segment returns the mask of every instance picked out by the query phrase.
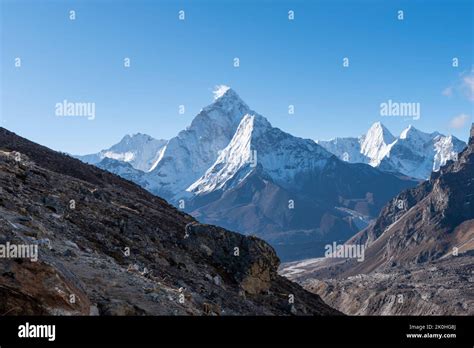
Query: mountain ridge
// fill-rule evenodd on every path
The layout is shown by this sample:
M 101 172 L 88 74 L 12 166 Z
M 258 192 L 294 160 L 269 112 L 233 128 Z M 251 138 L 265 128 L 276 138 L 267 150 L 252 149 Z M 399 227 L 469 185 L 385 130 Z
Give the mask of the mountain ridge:
M 394 137 L 386 127 L 380 122 L 376 122 L 370 128 L 366 134 L 357 138 L 337 138 L 327 141 L 316 141 L 322 146 L 342 160 L 353 163 L 366 163 L 388 172 L 397 172 L 420 179 L 428 179 L 432 171 L 436 171 L 450 160 L 455 160 L 458 154 L 466 144 L 452 135 L 446 136 L 438 132 L 426 133 L 421 131 L 410 125 L 401 132 L 400 136 Z
M 187 128 L 168 141 L 153 168 L 143 175 L 110 160 L 98 165 L 135 182 L 151 192 L 162 196 L 173 204 L 208 223 L 217 224 L 242 233 L 264 236 L 275 247 L 283 247 L 295 240 L 310 253 L 321 253 L 321 238 L 347 239 L 368 224 L 369 220 L 376 216 L 383 204 L 402 189 L 416 185 L 417 181 L 397 173 L 385 173 L 366 164 L 353 164 L 342 161 L 312 140 L 296 137 L 273 126 L 265 117 L 250 109 L 234 90 L 226 86 L 217 89 L 213 103 L 203 108 Z M 382 124 L 373 126 L 374 142 L 366 142 L 382 149 L 392 137 Z M 303 245 L 308 242 L 316 244 L 313 251 Z M 279 253 L 285 258 L 291 254 L 279 249 Z M 298 254 L 296 245 L 289 248 Z
M 174 202 L 181 198 L 180 195 L 208 169 L 216 159 L 219 151 L 223 149 L 229 142 L 234 134 L 241 119 L 246 114 L 252 112 L 235 91 L 229 88 L 223 92 L 213 103 L 203 108 L 193 120 L 190 126 L 168 141 L 165 149 L 159 161 L 150 172 L 145 175 L 146 187 L 149 191 L 160 195 Z
M 321 258 L 290 263 L 282 266 L 280 273 L 300 283 L 307 289 L 320 295 L 326 302 L 348 314 L 376 315 L 385 314 L 437 315 L 441 314 L 472 315 L 474 306 L 474 288 L 472 281 L 474 256 L 474 123 L 471 128 L 468 146 L 461 152 L 457 161 L 450 161 L 418 186 L 400 193 L 387 203 L 375 221 L 346 242 L 346 246 L 357 245 L 365 247 L 364 258 L 361 263 L 351 258 Z M 402 298 L 397 303 L 394 298 Z
M 97 153 L 85 155 L 79 155 L 73 156 L 85 162 L 91 164 L 98 164 L 104 159 L 109 158 L 121 161 L 126 163 L 130 163 L 135 169 L 146 172 L 153 168 L 160 155 L 160 150 L 161 152 L 168 141 L 161 139 L 155 139 L 147 134 L 139 133 L 131 135 L 126 135 L 116 144 L 107 149 L 101 151 Z
M 339 313 L 324 304 L 318 296 L 310 294 L 297 285 L 277 275 L 276 271 L 279 261 L 272 248 L 265 242 L 256 238 L 248 237 L 213 226 L 198 223 L 194 218 L 182 212 L 135 184 L 103 170 L 24 139 L 5 129 L 0 127 L 0 242 L 31 243 L 39 246 L 39 257 L 36 262 L 23 259 L 6 259 L 0 263 L 0 312 L 12 315 L 251 315 L 338 315 Z M 299 299 L 294 305 L 287 301 L 290 293 Z M 75 303 L 67 301 L 71 293 L 77 298 Z M 235 255 L 235 247 L 239 247 L 239 255 Z M 127 247 L 131 254 L 124 253 Z

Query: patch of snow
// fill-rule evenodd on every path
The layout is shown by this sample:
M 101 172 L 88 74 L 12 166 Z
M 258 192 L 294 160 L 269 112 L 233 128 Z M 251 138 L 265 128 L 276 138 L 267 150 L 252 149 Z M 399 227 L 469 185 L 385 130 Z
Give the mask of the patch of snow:
M 225 85 L 217 85 L 214 90 L 213 92 L 214 96 L 214 100 L 216 100 L 222 97 L 222 96 L 231 88 Z

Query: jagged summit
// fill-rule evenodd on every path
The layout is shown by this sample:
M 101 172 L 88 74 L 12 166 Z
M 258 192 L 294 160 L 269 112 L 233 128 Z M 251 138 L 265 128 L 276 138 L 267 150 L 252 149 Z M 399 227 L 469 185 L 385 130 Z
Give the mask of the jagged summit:
M 429 179 L 415 188 L 401 192 L 386 205 L 373 225 L 357 235 L 352 239 L 362 241 L 373 248 L 374 252 L 368 254 L 368 259 L 372 257 L 375 261 L 371 264 L 366 261 L 366 269 L 373 265 L 381 266 L 382 262 L 387 265 L 391 263 L 420 262 L 451 256 L 452 247 L 457 247 L 460 253 L 474 248 L 473 238 L 474 234 L 474 196 L 472 183 L 474 170 L 474 143 L 470 142 L 469 146 L 460 152 L 458 161 L 450 161 Z M 415 231 L 417 238 L 412 238 Z M 380 252 L 383 248 L 387 252 Z
M 252 140 L 266 132 L 271 128 L 271 124 L 263 116 L 246 114 L 242 119 L 233 137 L 228 145 L 220 153 L 215 163 L 208 169 L 204 175 L 190 186 L 187 191 L 196 193 L 196 194 L 213 191 L 222 188 L 232 179 L 238 179 L 239 182 L 245 178 L 253 169 L 257 162 L 255 145 Z M 243 168 L 247 169 L 245 174 L 241 173 L 238 178 L 235 177 Z
M 379 121 L 376 122 L 370 127 L 366 135 L 367 136 L 371 135 L 374 136 L 381 136 L 384 140 L 386 143 L 390 143 L 394 141 L 396 139 L 395 138 L 389 130 Z
M 379 121 L 372 124 L 367 133 L 366 132 L 366 137 L 371 136 L 380 136 L 384 141 L 384 142 L 388 144 L 392 142 L 396 139 L 393 135 L 388 129 L 388 128 Z
M 361 146 L 361 153 L 366 156 L 370 159 L 369 163 L 374 166 L 378 166 L 383 158 L 390 150 L 391 145 L 396 139 L 386 127 L 380 122 L 376 122 L 371 126 L 366 134 L 362 139 Z
M 146 171 L 150 170 L 157 159 L 160 151 L 165 145 L 167 141 L 162 139 L 156 139 L 147 134 L 137 133 L 132 135 L 128 134 L 126 135 L 116 144 L 107 149 L 103 150 L 98 153 L 75 157 L 89 164 L 99 164 L 103 159 L 108 158 L 123 162 L 130 163 L 133 168 L 146 172 Z M 103 163 L 111 163 L 107 161 Z
M 370 128 L 366 134 L 359 137 L 339 138 L 328 141 L 318 141 L 318 143 L 344 161 L 355 163 L 367 163 L 388 172 L 396 172 L 421 179 L 428 179 L 432 172 L 436 171 L 450 160 L 456 160 L 458 153 L 465 147 L 465 143 L 453 136 L 446 136 L 438 132 L 426 133 L 421 131 L 410 125 L 402 131 L 399 137 L 395 138 L 382 123 L 376 122 Z
M 266 118 L 258 114 L 246 114 L 242 119 L 231 141 L 220 153 L 213 165 L 187 189 L 192 199 L 187 199 L 189 212 L 209 223 L 215 223 L 245 233 L 253 233 L 264 238 L 275 246 L 282 257 L 287 260 L 295 258 L 293 242 L 301 245 L 328 238 L 345 240 L 367 222 L 360 214 L 366 216 L 375 215 L 381 205 L 402 189 L 415 185 L 411 180 L 403 180 L 393 175 L 381 172 L 367 165 L 356 165 L 343 162 L 312 140 L 296 137 L 272 126 Z M 310 256 L 316 255 L 320 250 L 316 248 L 303 252 Z M 298 209 L 292 210 L 291 205 L 297 201 Z
M 427 133 L 420 130 L 411 125 L 410 125 L 402 131 L 399 137 L 399 139 L 405 140 L 410 138 L 414 140 L 414 141 L 418 141 L 423 143 L 427 143 L 428 142 L 432 139 L 436 137 L 442 135 L 438 132 Z
M 228 145 L 244 115 L 249 114 L 255 114 L 233 89 L 224 85 L 218 85 L 214 91 L 214 100 L 199 112 L 188 127 L 168 141 L 157 141 L 150 137 L 141 133 L 126 136 L 117 144 L 97 154 L 76 157 L 86 162 L 96 165 L 106 157 L 131 164 L 134 168 L 145 172 L 139 183 L 153 193 L 174 201 L 194 182 L 214 163 L 218 156 L 218 152 Z M 101 168 L 109 170 L 122 176 L 123 172 L 117 170 L 124 168 L 111 161 L 101 162 Z
M 223 85 L 217 85 L 214 90 L 213 92 L 214 96 L 214 100 L 216 100 L 224 96 L 227 92 L 232 93 L 232 92 L 235 93 L 229 86 Z
M 239 127 L 236 134 L 242 132 L 245 128 L 251 131 L 251 134 L 253 138 L 259 137 L 265 132 L 272 128 L 271 123 L 264 117 L 258 114 L 246 114 L 243 118 L 239 125 Z
M 129 135 L 130 140 L 131 139 L 142 139 L 150 141 L 154 139 L 154 138 L 147 134 L 139 132 Z
M 284 266 L 281 273 L 300 281 L 305 288 L 318 294 L 330 305 L 352 315 L 474 315 L 473 287 L 471 279 L 474 257 L 474 126 L 468 146 L 461 151 L 457 161 L 450 161 L 430 177 L 415 188 L 403 191 L 388 202 L 374 222 L 347 241 L 345 245 L 365 245 L 364 260 L 360 262 L 354 258 L 344 259 L 305 260 Z M 404 305 L 394 305 L 395 301 L 387 300 L 397 298 L 402 293 Z
M 120 142 L 111 147 L 111 149 L 116 149 L 121 148 L 125 146 L 135 145 L 135 146 L 139 145 L 156 140 L 158 139 L 156 139 L 147 134 L 142 133 L 138 132 L 139 133 L 132 134 L 128 134 L 123 137 Z M 165 141 L 163 140 L 158 140 L 161 141 Z
M 203 176 L 186 190 L 198 194 L 204 194 L 218 189 L 234 187 L 242 181 L 259 166 L 269 177 L 283 185 L 287 185 L 299 173 L 312 170 L 316 168 L 320 168 L 324 165 L 323 161 L 332 155 L 322 147 L 308 139 L 298 138 L 273 127 L 266 118 L 258 114 L 246 114 L 242 119 L 231 141 L 221 152 L 215 163 Z
M 234 90 L 226 86 L 218 86 L 214 94 L 216 98 L 211 104 L 203 108 L 193 120 L 190 126 L 169 141 L 155 166 L 147 175 L 146 179 L 147 183 L 146 188 L 152 192 L 172 200 L 179 199 L 186 189 L 205 173 L 216 160 L 220 151 L 228 145 L 234 135 L 241 120 L 247 114 L 255 114 Z
M 399 138 L 402 139 L 403 139 L 407 138 L 408 134 L 414 127 L 411 124 L 401 132 Z
M 220 85 L 215 87 L 213 91 L 214 98 L 212 103 L 202 109 L 200 113 L 205 112 L 209 112 L 213 110 L 219 109 L 227 112 L 231 112 L 236 110 L 240 110 L 246 112 L 251 111 L 248 105 L 246 104 L 235 90 L 228 86 Z M 198 114 L 196 118 L 200 115 Z
M 345 163 L 312 140 L 297 137 L 272 126 L 267 119 L 249 108 L 232 88 L 222 87 L 216 89 L 216 99 L 198 113 L 189 126 L 166 144 L 151 170 L 141 176 L 128 167 L 109 161 L 106 169 L 137 183 L 149 191 L 166 199 L 176 206 L 185 205 L 184 209 L 208 223 L 215 223 L 243 233 L 252 233 L 269 238 L 280 238 L 281 234 L 288 232 L 285 243 L 291 239 L 300 242 L 299 235 L 304 230 L 305 238 L 322 240 L 332 234 L 344 240 L 367 224 L 367 216 L 374 216 L 383 203 L 401 190 L 414 185 L 413 180 L 405 180 L 391 174 L 383 173 L 366 165 L 354 165 Z M 373 127 L 374 138 L 381 138 L 384 144 L 388 131 L 379 123 Z M 295 213 L 291 207 L 297 200 L 303 208 Z

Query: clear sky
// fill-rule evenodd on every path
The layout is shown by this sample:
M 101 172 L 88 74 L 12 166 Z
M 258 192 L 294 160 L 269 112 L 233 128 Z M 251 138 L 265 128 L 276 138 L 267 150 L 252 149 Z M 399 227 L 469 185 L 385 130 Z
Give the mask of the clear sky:
M 410 123 L 422 130 L 453 134 L 466 141 L 473 114 L 473 0 L 420 1 L 338 0 L 326 1 L 212 0 L 165 1 L 121 0 L 45 1 L 1 0 L 1 125 L 23 136 L 55 149 L 75 154 L 92 153 L 116 143 L 126 134 L 142 132 L 157 138 L 170 138 L 186 127 L 201 108 L 211 103 L 214 85 L 228 84 L 256 111 L 268 118 L 273 125 L 297 136 L 316 139 L 361 135 L 374 121 L 381 121 L 396 135 Z M 417 121 L 404 117 L 380 117 L 380 104 L 389 99 L 400 102 L 419 102 L 421 107 L 421 118 Z M 57 117 L 54 106 L 65 99 L 75 102 L 95 102 L 96 119 Z M 129 69 L 122 66 L 125 56 L 132 60 Z M 178 19 L 178 10 L 185 10 L 185 22 Z M 288 104 L 295 105 L 295 115 L 288 115 Z M 69 10 L 76 10 L 76 20 L 69 20 Z M 288 21 L 288 10 L 294 10 L 295 20 Z M 398 10 L 404 10 L 404 21 L 397 20 Z M 459 58 L 459 67 L 452 67 L 452 57 Z M 343 57 L 349 57 L 349 68 L 343 68 Z M 240 58 L 240 68 L 233 67 L 234 57 Z M 185 104 L 186 114 L 180 115 L 177 108 Z M 15 67 L 16 57 L 21 58 L 21 68 Z

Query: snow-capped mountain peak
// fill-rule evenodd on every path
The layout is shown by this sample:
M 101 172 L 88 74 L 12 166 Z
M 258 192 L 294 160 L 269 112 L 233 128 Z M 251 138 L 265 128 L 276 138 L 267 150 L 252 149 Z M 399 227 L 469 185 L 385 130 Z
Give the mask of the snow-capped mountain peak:
M 380 122 L 375 122 L 369 129 L 365 136 L 361 138 L 361 153 L 370 159 L 369 163 L 373 166 L 378 166 L 380 162 L 387 154 L 389 152 L 392 145 L 396 139 L 384 125 Z
M 389 130 L 380 122 L 375 122 L 369 129 L 366 134 L 365 137 L 366 140 L 376 141 L 382 143 L 388 144 L 392 143 L 395 139 L 395 138 Z
M 437 132 L 427 133 L 421 131 L 410 125 L 402 131 L 397 139 L 378 121 L 369 130 L 366 135 L 360 137 L 357 145 L 357 138 L 342 138 L 335 140 L 317 142 L 342 159 L 354 163 L 368 163 L 373 166 L 391 172 L 399 172 L 417 178 L 428 179 L 432 171 L 436 171 L 450 160 L 456 160 L 457 154 L 465 147 L 465 143 L 452 136 L 445 136 Z M 360 154 L 356 153 L 359 148 Z
M 405 140 L 409 139 L 410 141 L 420 143 L 420 144 L 429 142 L 430 140 L 439 135 L 441 135 L 437 132 L 431 133 L 426 133 L 421 131 L 417 129 L 411 125 L 410 124 L 407 128 L 402 131 L 398 139 Z
M 112 146 L 109 150 L 116 152 L 123 152 L 127 151 L 141 147 L 148 145 L 147 144 L 157 140 L 150 136 L 142 133 L 137 133 L 132 135 L 126 135 L 122 138 L 120 142 Z
M 214 102 L 202 109 L 187 128 L 170 140 L 151 171 L 147 174 L 148 190 L 169 199 L 175 199 L 206 172 L 218 157 L 220 151 L 228 145 L 235 133 L 243 117 L 248 114 L 255 114 L 233 89 L 226 86 L 219 86 L 214 93 Z
M 220 98 L 225 95 L 226 92 L 230 90 L 230 87 L 225 85 L 217 85 L 214 90 L 213 92 L 214 96 L 214 100 L 216 100 Z
M 148 135 L 140 133 L 137 133 L 133 135 L 126 135 L 116 144 L 107 149 L 103 150 L 98 153 L 76 157 L 87 163 L 94 164 L 101 162 L 104 158 L 108 158 L 123 162 L 129 163 L 132 167 L 141 171 L 149 171 L 158 156 L 160 151 L 166 143 L 166 140 L 156 139 Z
M 399 137 L 401 139 L 406 139 L 407 137 L 409 132 L 413 130 L 414 127 L 410 124 L 409 126 L 402 131 Z
M 205 174 L 190 186 L 187 191 L 199 194 L 212 191 L 223 188 L 229 180 L 234 179 L 239 170 L 248 167 L 247 174 L 251 171 L 252 163 L 256 163 L 257 158 L 252 158 L 252 140 L 254 129 L 255 115 L 246 114 L 242 119 L 232 139 L 227 147 L 220 151 L 217 159 L 213 165 L 207 170 Z M 242 175 L 242 179 L 247 175 Z
M 187 191 L 200 195 L 221 189 L 229 189 L 236 186 L 258 167 L 270 178 L 283 186 L 287 186 L 293 182 L 296 175 L 317 168 L 322 168 L 331 154 L 322 147 L 310 140 L 295 137 L 272 126 L 268 120 L 259 114 L 247 114 L 242 119 L 235 134 L 227 147 L 221 151 L 216 161 L 202 177 L 188 187 Z
M 214 98 L 212 103 L 201 110 L 200 114 L 203 112 L 208 112 L 213 110 L 218 109 L 228 112 L 232 112 L 233 110 L 240 109 L 250 111 L 249 107 L 233 89 L 228 86 L 220 85 L 215 88 L 213 92 Z M 241 114 L 239 120 L 242 116 Z

